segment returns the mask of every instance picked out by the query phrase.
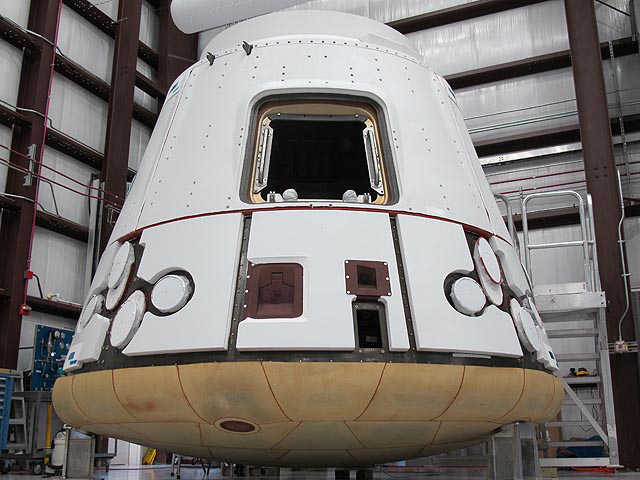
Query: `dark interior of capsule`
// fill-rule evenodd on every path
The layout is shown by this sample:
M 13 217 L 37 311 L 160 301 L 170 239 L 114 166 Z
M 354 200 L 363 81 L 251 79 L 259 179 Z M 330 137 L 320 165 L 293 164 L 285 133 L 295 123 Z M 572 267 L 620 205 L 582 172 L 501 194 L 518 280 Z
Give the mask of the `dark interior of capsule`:
M 380 322 L 381 322 L 379 311 L 372 309 L 361 309 L 356 310 L 357 334 L 359 348 L 383 348 Z
M 363 137 L 364 123 L 360 121 L 281 120 L 275 119 L 269 124 L 273 130 L 273 137 L 267 187 L 262 190 L 262 197 L 266 200 L 269 192 L 281 193 L 287 189 L 295 189 L 299 199 L 341 199 L 346 190 L 353 190 L 359 195 L 369 193 L 372 203 L 377 197 L 377 193 L 371 189 Z

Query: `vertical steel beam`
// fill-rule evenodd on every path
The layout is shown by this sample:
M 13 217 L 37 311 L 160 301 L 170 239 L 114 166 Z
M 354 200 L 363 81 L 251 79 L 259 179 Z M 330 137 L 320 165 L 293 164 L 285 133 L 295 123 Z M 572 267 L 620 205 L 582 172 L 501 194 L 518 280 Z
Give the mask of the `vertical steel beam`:
M 607 331 L 610 343 L 618 338 L 618 322 L 626 307 L 621 255 L 619 250 L 617 228 L 621 213 L 611 132 L 594 5 L 593 0 L 565 0 L 565 5 L 574 80 L 577 102 L 587 188 L 593 197 L 595 230 L 600 268 L 601 282 L 609 303 L 607 313 Z M 612 380 L 621 463 L 627 467 L 640 468 L 640 410 L 637 405 L 640 394 L 639 371 L 635 353 L 611 356 Z M 628 341 L 637 339 L 631 310 L 624 321 L 623 336 Z
M 42 116 L 27 110 L 24 114 L 31 125 L 15 126 L 12 139 L 12 148 L 17 151 L 26 154 L 31 145 L 36 145 L 35 159 L 39 157 L 44 131 L 44 115 L 47 103 L 49 81 L 54 54 L 52 44 L 55 39 L 59 2 L 48 0 L 31 0 L 28 29 L 37 33 L 49 40 L 51 44 L 43 41 L 38 49 L 24 50 L 17 105 L 23 108 L 41 112 Z M 0 368 L 16 368 L 17 364 L 22 317 L 20 310 L 24 301 L 25 273 L 27 269 L 34 214 L 33 202 L 20 199 L 21 211 L 3 216 L 3 232 L 0 248 L 0 285 L 10 297 L 7 301 L 0 303 Z M 10 193 L 20 195 L 31 199 L 35 198 L 37 182 L 34 178 L 30 185 L 24 185 L 24 174 L 13 170 L 9 170 L 6 191 Z M 10 158 L 12 162 L 17 163 L 26 168 L 30 168 L 29 161 L 20 155 L 12 154 Z M 39 167 L 34 163 L 33 168 L 38 173 Z
M 118 23 L 116 28 L 110 96 L 109 100 L 104 162 L 102 172 L 105 190 L 118 197 L 117 202 L 121 208 L 126 192 L 127 176 L 132 118 L 134 103 L 134 95 L 142 3 L 142 0 L 119 0 Z M 100 251 L 103 251 L 107 244 L 120 209 L 106 203 L 103 208 L 100 235 Z M 108 200 L 114 201 L 114 196 L 109 196 Z
M 160 0 L 159 17 L 159 30 L 160 34 L 159 43 L 159 51 L 158 82 L 165 92 L 166 92 L 176 78 L 197 60 L 198 34 L 187 35 L 181 32 L 176 26 L 171 18 L 170 7 L 171 0 Z

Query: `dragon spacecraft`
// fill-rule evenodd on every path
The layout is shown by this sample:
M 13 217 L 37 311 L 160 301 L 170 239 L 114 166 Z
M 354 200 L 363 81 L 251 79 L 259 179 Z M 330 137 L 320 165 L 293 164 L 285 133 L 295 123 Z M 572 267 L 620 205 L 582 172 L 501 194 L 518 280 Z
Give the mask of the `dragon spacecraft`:
M 89 431 L 181 454 L 251 465 L 298 466 L 361 466 L 431 455 L 483 441 L 502 426 L 517 421 L 542 422 L 556 415 L 564 398 L 554 354 L 531 294 L 532 289 L 476 155 L 453 92 L 444 79 L 428 67 L 410 40 L 389 27 L 359 16 L 325 11 L 289 11 L 252 18 L 223 31 L 205 47 L 201 58 L 171 85 L 139 170 L 90 287 L 64 369 L 69 374 L 57 380 L 53 394 L 56 411 L 65 422 Z

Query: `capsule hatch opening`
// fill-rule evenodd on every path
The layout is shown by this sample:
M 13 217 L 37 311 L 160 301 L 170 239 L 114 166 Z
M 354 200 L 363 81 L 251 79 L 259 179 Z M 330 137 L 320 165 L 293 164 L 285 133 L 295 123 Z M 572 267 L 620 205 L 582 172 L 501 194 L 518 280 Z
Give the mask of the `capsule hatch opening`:
M 255 203 L 304 201 L 339 201 L 347 203 L 363 203 L 384 204 L 389 202 L 388 187 L 389 179 L 382 148 L 377 112 L 369 104 L 335 101 L 308 101 L 266 102 L 259 110 L 255 126 L 256 133 L 251 175 L 250 200 Z

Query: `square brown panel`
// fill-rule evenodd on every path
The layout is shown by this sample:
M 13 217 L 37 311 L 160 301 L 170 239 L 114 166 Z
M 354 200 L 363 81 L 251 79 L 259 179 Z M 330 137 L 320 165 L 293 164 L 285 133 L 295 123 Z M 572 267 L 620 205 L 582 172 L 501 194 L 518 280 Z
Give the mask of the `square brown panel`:
M 243 318 L 249 317 L 258 319 L 273 318 L 295 318 L 301 316 L 303 311 L 303 268 L 300 264 L 290 263 L 283 263 L 279 264 L 249 264 L 247 283 L 244 302 L 245 306 Z
M 361 260 L 345 260 L 345 269 L 346 293 L 360 297 L 369 297 L 374 298 L 391 295 L 391 289 L 388 265 L 386 262 Z

